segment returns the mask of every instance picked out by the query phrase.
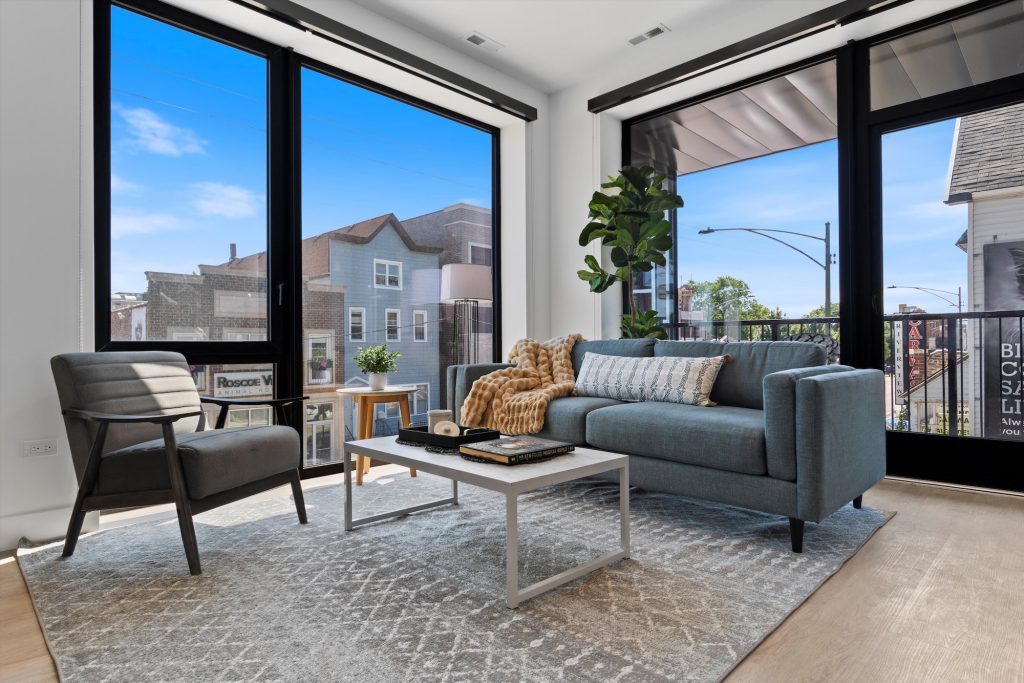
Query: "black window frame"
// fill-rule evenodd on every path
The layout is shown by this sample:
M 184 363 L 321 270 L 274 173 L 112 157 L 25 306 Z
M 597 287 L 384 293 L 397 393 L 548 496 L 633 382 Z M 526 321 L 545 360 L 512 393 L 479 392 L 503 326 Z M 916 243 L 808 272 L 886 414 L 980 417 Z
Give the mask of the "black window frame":
M 980 0 L 807 58 L 771 71 L 623 120 L 621 158 L 624 166 L 631 162 L 631 128 L 634 124 L 832 59 L 836 60 L 838 121 L 839 260 L 840 326 L 843 343 L 843 363 L 855 367 L 880 369 L 884 366 L 883 346 L 880 342 L 883 318 L 881 137 L 887 133 L 1024 101 L 1024 73 L 875 110 L 870 105 L 869 49 L 873 46 L 1014 0 Z M 1024 469 L 1020 465 L 1020 442 L 977 437 L 954 437 L 887 430 L 887 475 L 892 476 L 1020 492 L 1024 492 Z M 679 287 L 678 267 L 673 268 L 673 286 Z M 678 259 L 674 249 L 669 258 Z
M 499 360 L 501 344 L 500 201 L 500 128 L 423 100 L 217 22 L 157 0 L 97 0 L 93 4 L 93 83 L 94 263 L 93 267 L 94 349 L 100 352 L 162 350 L 181 352 L 192 365 L 272 364 L 275 372 L 274 396 L 301 396 L 305 383 L 302 319 L 301 184 L 301 69 L 306 67 L 489 134 L 491 138 L 492 281 L 494 295 L 495 321 L 492 332 L 495 362 Z M 111 8 L 124 9 L 267 59 L 267 312 L 267 341 L 112 341 L 110 325 L 111 267 L 111 119 Z M 343 471 L 342 462 L 300 470 L 303 477 L 327 475 Z M 303 426 L 305 416 L 302 404 L 286 407 L 291 424 Z M 346 340 L 349 324 L 345 307 Z M 366 320 L 363 312 L 364 338 Z

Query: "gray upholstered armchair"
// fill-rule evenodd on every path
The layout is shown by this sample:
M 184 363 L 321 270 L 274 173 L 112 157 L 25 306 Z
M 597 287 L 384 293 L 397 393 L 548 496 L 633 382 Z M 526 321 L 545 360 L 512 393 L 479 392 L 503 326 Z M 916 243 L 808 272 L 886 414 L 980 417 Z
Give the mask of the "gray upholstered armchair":
M 200 397 L 184 356 L 168 351 L 61 354 L 50 359 L 79 485 L 62 556 L 72 556 L 87 511 L 174 503 L 191 574 L 201 573 L 193 515 L 290 482 L 299 519 L 304 525 L 307 521 L 298 470 L 300 459 L 300 437 L 294 429 L 285 425 L 283 407 L 306 398 L 243 400 Z M 222 429 L 230 404 L 274 405 L 278 425 Z M 221 406 L 216 429 L 206 431 L 202 402 Z

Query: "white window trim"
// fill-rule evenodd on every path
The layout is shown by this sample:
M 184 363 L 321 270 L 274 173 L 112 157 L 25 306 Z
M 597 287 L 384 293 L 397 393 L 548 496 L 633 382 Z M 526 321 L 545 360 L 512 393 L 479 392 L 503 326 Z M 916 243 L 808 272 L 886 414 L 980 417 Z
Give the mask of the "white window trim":
M 429 341 L 428 324 L 428 311 L 421 309 L 413 310 L 413 341 L 417 343 L 425 343 Z M 416 335 L 417 329 L 420 326 L 417 322 L 417 315 L 422 315 L 422 322 L 423 338 L 418 340 Z
M 266 413 L 268 422 L 267 424 L 272 425 L 274 424 L 273 415 L 272 415 L 270 406 L 255 406 L 251 407 L 238 407 L 229 409 L 226 424 L 230 424 L 231 414 L 233 413 L 238 414 L 243 412 L 247 414 L 247 426 L 252 426 L 252 413 L 255 412 Z
M 401 342 L 401 313 L 400 309 L 389 308 L 385 310 L 385 317 L 384 332 L 385 342 Z M 388 317 L 393 311 L 396 315 L 396 337 L 392 339 L 388 337 Z
M 401 261 L 397 261 L 381 259 L 374 259 L 373 263 L 372 280 L 374 284 L 374 288 L 381 289 L 401 290 L 403 287 L 403 265 Z M 377 284 L 376 277 L 378 264 L 385 264 L 385 280 L 387 280 L 390 266 L 396 266 L 398 271 L 398 285 L 394 286 L 383 284 Z
M 188 327 L 168 327 L 168 336 L 170 341 L 205 341 L 209 338 L 206 328 Z
M 429 382 L 414 383 L 416 387 L 426 386 L 426 397 L 425 402 L 426 406 L 426 410 L 418 413 L 414 411 L 416 404 L 415 393 L 413 396 L 412 405 L 410 409 L 411 415 L 422 415 L 427 413 L 430 409 L 431 387 Z
M 267 341 L 267 334 L 265 329 L 227 328 L 221 331 L 223 341 Z M 243 339 L 232 339 L 232 337 L 246 337 Z M 258 338 L 252 340 L 253 335 Z
M 491 263 L 489 267 L 493 266 L 493 254 L 494 254 L 492 245 L 482 243 L 472 242 L 468 242 L 467 250 L 467 255 L 468 263 L 473 264 L 472 255 L 472 251 L 474 247 L 487 250 L 491 252 Z M 484 265 L 483 263 L 478 265 Z
M 355 342 L 362 342 L 366 341 L 366 323 L 367 325 L 366 311 L 365 307 L 349 307 L 348 312 L 348 340 Z M 356 312 L 360 313 L 361 317 L 361 326 L 362 330 L 359 338 L 354 337 L 352 333 L 352 315 Z

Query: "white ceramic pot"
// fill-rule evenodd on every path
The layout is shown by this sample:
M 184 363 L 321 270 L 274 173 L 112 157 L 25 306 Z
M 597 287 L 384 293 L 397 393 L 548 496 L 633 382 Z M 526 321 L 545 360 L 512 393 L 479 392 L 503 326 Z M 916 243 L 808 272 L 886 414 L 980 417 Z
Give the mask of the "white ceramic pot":
M 374 391 L 381 391 L 385 389 L 387 384 L 387 373 L 369 373 L 368 375 L 369 387 Z

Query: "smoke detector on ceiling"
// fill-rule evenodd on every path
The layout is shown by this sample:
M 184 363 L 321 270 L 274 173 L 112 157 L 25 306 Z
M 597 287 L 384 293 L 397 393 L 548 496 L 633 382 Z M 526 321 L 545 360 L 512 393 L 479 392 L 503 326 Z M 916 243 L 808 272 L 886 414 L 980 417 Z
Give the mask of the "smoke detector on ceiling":
M 492 52 L 496 52 L 505 47 L 505 45 L 485 35 L 478 31 L 474 31 L 463 38 L 468 42 L 473 45 L 487 50 Z
M 646 41 L 657 37 L 671 31 L 664 23 L 659 23 L 657 26 L 638 35 L 632 38 L 627 41 L 630 45 L 635 46 Z

